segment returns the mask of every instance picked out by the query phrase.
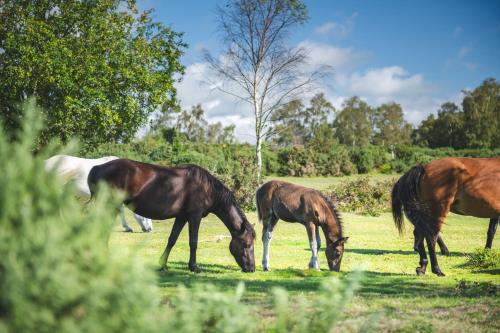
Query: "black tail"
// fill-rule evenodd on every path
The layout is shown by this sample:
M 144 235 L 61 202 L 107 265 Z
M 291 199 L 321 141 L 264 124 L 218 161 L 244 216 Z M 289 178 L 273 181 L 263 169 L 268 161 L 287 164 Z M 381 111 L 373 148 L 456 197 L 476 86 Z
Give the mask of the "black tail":
M 393 188 L 391 197 L 392 201 L 392 213 L 395 224 L 400 234 L 404 231 L 404 219 L 403 210 L 408 214 L 421 208 L 418 196 L 418 189 L 421 177 L 424 175 L 425 171 L 424 167 L 420 165 L 415 166 L 402 176 L 396 183 Z M 410 220 L 414 225 L 417 221 L 411 219 Z
M 262 222 L 262 218 L 259 206 L 259 191 L 261 188 L 260 186 L 255 193 L 256 207 L 258 218 L 259 222 Z
M 94 197 L 97 189 L 98 176 L 99 166 L 95 166 L 93 167 L 92 167 L 87 178 L 87 183 L 91 194 L 91 198 L 90 200 Z

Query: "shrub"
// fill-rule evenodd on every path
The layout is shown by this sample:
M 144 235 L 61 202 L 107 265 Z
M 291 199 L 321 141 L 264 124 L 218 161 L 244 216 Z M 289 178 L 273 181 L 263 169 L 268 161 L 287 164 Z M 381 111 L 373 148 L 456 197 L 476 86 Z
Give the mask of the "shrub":
M 117 203 L 103 194 L 93 207 L 84 211 L 74 197 L 74 186 L 62 186 L 54 173 L 45 173 L 43 153 L 35 157 L 31 155 L 32 143 L 36 135 L 33 103 L 25 118 L 24 130 L 19 135 L 19 141 L 8 144 L 0 128 L 0 213 L 0 315 L 0 332 L 150 332 L 155 330 L 154 311 L 159 304 L 151 272 L 131 256 L 125 261 L 109 254 L 107 243 Z
M 395 180 L 380 181 L 372 184 L 367 176 L 353 180 L 347 180 L 338 185 L 331 187 L 325 194 L 333 200 L 341 211 L 348 211 L 366 215 L 377 216 L 382 212 L 390 211 L 390 194 Z
M 291 301 L 288 292 L 280 288 L 273 289 L 273 301 L 270 315 L 273 319 L 266 324 L 257 319 L 256 310 L 241 300 L 243 293 L 243 285 L 239 286 L 234 293 L 221 292 L 209 285 L 195 287 L 189 290 L 181 287 L 176 295 L 169 301 L 167 313 L 168 319 L 166 332 L 219 333 L 217 332 L 234 333 L 261 332 L 286 333 L 331 332 L 337 329 L 336 325 L 343 315 L 343 310 L 359 286 L 360 273 L 356 272 L 348 276 L 343 283 L 338 278 L 328 278 L 323 281 L 317 295 L 310 301 L 300 297 Z
M 366 147 L 362 147 L 362 148 L 357 149 L 353 152 L 352 157 L 353 163 L 356 165 L 358 173 L 362 173 L 361 174 L 370 172 L 374 167 L 375 163 L 374 162 L 374 156 L 372 150 Z
M 167 310 L 167 315 L 169 319 L 166 326 L 165 332 L 216 333 L 222 332 L 227 333 L 244 333 L 257 332 L 257 323 L 252 315 L 251 308 L 243 303 L 241 299 L 244 289 L 243 284 L 240 284 L 235 292 L 227 293 L 221 292 L 211 285 L 197 285 L 191 289 L 187 289 L 181 286 L 176 294 L 169 302 L 169 306 Z
M 471 267 L 475 269 L 496 269 L 500 268 L 500 251 L 496 249 L 490 249 L 484 248 L 486 249 L 477 249 L 472 253 L 468 255 L 468 260 L 466 265 Z
M 256 175 L 257 175 L 256 165 L 252 158 L 244 156 L 233 157 L 233 162 L 231 171 L 229 172 L 216 173 L 216 175 L 234 194 L 241 207 L 246 210 L 256 210 L 255 201 L 254 203 L 255 192 L 259 185 Z

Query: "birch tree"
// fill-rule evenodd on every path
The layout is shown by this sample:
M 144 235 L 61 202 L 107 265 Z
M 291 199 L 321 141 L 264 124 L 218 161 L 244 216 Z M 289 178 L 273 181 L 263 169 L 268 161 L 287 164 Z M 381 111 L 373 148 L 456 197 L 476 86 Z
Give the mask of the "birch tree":
M 224 51 L 220 57 L 214 57 L 209 53 L 205 51 L 205 58 L 212 69 L 223 82 L 216 85 L 218 89 L 250 105 L 255 118 L 255 149 L 258 172 L 257 176 L 260 182 L 261 177 L 262 161 L 261 151 L 263 141 L 271 134 L 272 128 L 270 122 L 272 114 L 278 109 L 295 98 L 306 89 L 311 88 L 313 83 L 327 71 L 326 67 L 311 70 L 307 63 L 307 52 L 304 48 L 288 46 L 286 42 L 292 29 L 296 28 L 304 24 L 308 19 L 306 6 L 300 0 L 229 0 L 225 6 L 217 8 L 217 19 L 224 47 Z

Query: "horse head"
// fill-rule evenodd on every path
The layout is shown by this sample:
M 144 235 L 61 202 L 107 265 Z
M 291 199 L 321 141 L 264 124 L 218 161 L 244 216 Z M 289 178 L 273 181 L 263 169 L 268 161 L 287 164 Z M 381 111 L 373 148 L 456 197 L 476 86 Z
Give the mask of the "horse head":
M 236 261 L 241 268 L 243 272 L 254 272 L 255 270 L 254 249 L 255 231 L 252 226 L 252 225 L 247 222 L 242 223 L 240 231 L 232 232 L 232 239 L 229 248 L 231 253 L 234 257 Z
M 344 251 L 344 245 L 346 241 L 347 241 L 349 237 L 342 237 L 334 242 L 327 245 L 325 252 L 330 270 L 333 271 L 340 271 L 340 267 L 342 258 Z

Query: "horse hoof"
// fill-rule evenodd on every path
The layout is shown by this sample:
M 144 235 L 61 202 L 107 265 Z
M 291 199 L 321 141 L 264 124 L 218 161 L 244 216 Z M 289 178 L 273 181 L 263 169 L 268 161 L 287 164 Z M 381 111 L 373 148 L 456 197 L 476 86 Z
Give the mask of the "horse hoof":
M 425 270 L 422 270 L 419 266 L 418 268 L 417 266 L 416 271 L 417 276 L 421 276 L 425 275 Z
M 133 229 L 129 228 L 127 229 L 125 229 L 124 232 L 131 233 L 133 233 Z
M 443 249 L 445 250 L 441 250 L 441 254 L 445 256 L 449 256 L 451 255 L 448 249 Z
M 270 271 L 270 268 L 268 267 L 263 267 L 263 271 L 266 272 Z
M 161 274 L 167 273 L 168 271 L 167 267 L 162 267 L 158 269 L 158 272 Z
M 148 233 L 152 231 L 151 229 L 142 229 L 142 231 Z
M 440 271 L 435 271 L 437 272 L 432 272 L 435 274 L 440 277 L 445 276 L 445 274 L 444 273 Z

